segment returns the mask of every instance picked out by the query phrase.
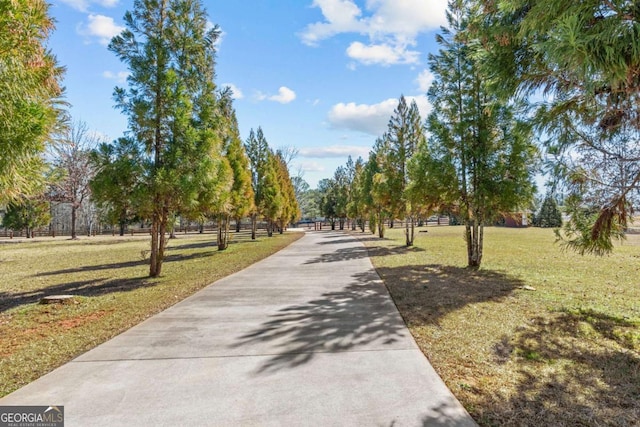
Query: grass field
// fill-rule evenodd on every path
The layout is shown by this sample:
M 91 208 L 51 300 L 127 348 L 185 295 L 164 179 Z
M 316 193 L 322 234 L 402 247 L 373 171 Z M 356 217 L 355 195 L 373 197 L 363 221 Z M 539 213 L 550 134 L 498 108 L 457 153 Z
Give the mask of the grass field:
M 427 233 L 417 233 L 415 248 L 405 248 L 402 230 L 388 230 L 387 238 L 380 240 L 368 234 L 360 235 L 368 247 L 373 263 L 386 284 L 418 344 L 446 383 L 480 425 L 555 426 L 640 426 L 640 235 L 632 236 L 610 256 L 601 258 L 564 252 L 556 242 L 552 229 L 487 228 L 483 264 L 478 271 L 466 269 L 466 251 L 462 227 L 429 227 Z
M 247 236 L 238 236 L 225 252 L 218 252 L 214 234 L 178 235 L 178 239 L 170 240 L 162 277 L 155 279 L 148 278 L 148 262 L 144 257 L 149 245 L 149 237 L 94 237 L 75 241 L 49 238 L 31 242 L 14 243 L 0 242 L 0 396 L 5 395 L 156 313 L 161 311 L 216 280 L 235 272 L 281 249 L 300 237 L 303 233 L 288 233 L 271 238 L 261 237 L 256 241 L 249 240 Z M 39 305 L 39 301 L 44 295 L 74 294 L 78 296 L 75 304 L 56 305 Z

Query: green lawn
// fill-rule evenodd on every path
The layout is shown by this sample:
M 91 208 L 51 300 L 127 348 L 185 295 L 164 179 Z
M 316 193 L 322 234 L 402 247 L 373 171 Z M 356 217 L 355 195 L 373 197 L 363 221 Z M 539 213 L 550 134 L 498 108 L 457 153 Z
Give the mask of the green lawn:
M 480 425 L 554 426 L 595 425 L 638 425 L 640 413 L 640 236 L 632 236 L 610 256 L 601 258 L 564 252 L 556 242 L 552 229 L 525 229 L 491 228 L 486 230 L 485 249 L 482 269 L 475 271 L 466 269 L 466 251 L 462 227 L 429 227 L 428 232 L 417 233 L 415 248 L 405 249 L 402 230 L 392 228 L 384 240 L 362 234 L 376 268 L 384 280 L 417 342 L 447 384 Z
M 245 233 L 236 237 L 226 251 L 218 252 L 214 234 L 178 235 L 178 239 L 170 240 L 162 278 L 148 279 L 148 261 L 144 258 L 149 246 L 149 237 L 104 237 L 86 238 L 76 241 L 54 238 L 16 243 L 4 241 L 0 245 L 0 396 L 5 395 L 37 378 L 67 361 L 181 300 L 214 281 L 239 270 L 281 249 L 300 237 L 303 233 L 288 233 L 270 238 L 262 237 L 252 242 Z M 55 305 L 39 305 L 39 301 L 44 295 L 70 294 L 78 295 L 77 304 Z

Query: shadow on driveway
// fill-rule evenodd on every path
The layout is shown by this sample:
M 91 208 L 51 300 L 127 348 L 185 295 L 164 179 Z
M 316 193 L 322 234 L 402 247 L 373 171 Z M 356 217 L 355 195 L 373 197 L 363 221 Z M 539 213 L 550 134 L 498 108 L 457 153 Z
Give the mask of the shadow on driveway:
M 306 303 L 283 308 L 256 329 L 240 337 L 238 342 L 231 347 L 236 348 L 255 343 L 275 341 L 282 342 L 276 346 L 282 351 L 269 358 L 259 369 L 259 373 L 276 371 L 287 368 L 294 368 L 311 361 L 316 353 L 340 352 L 361 349 L 368 345 L 387 346 L 407 337 L 406 328 L 391 301 L 385 288 L 374 271 L 354 275 L 354 282 L 339 291 L 323 293 L 321 297 L 311 300 Z

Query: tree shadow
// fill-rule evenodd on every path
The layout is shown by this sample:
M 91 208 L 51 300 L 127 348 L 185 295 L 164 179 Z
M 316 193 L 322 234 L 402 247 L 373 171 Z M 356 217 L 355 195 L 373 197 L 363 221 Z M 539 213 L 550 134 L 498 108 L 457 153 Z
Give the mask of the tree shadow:
M 353 243 L 355 240 L 360 242 L 364 242 L 373 241 L 378 242 L 388 240 L 387 238 L 381 238 L 370 236 L 372 237 L 365 237 L 355 236 L 347 238 L 344 237 L 344 233 L 339 236 L 334 236 L 339 238 L 335 238 L 331 240 L 318 242 L 319 245 L 342 244 Z
M 496 349 L 502 360 L 518 364 L 518 381 L 516 393 L 509 396 L 486 396 L 480 405 L 485 408 L 483 421 L 490 424 L 529 426 L 550 425 L 585 425 L 637 426 L 640 419 L 640 361 L 638 323 L 590 310 L 579 310 L 557 314 L 552 319 L 539 317 L 532 320 L 528 326 L 510 336 L 502 338 Z M 518 420 L 509 420 L 509 414 L 518 414 Z
M 67 269 L 56 270 L 47 272 L 37 273 L 32 277 L 42 277 L 58 275 L 100 271 L 107 270 L 120 269 L 148 265 L 149 261 L 147 259 L 143 259 L 141 254 L 141 260 L 114 263 L 76 267 Z M 200 252 L 186 255 L 182 254 L 165 255 L 163 262 L 167 263 L 183 261 L 208 257 L 212 256 L 218 251 L 214 250 L 204 252 Z
M 426 427 L 477 427 L 477 425 L 466 412 L 461 413 L 459 403 L 451 401 L 453 402 L 444 402 L 437 406 L 436 407 L 430 408 L 433 413 L 422 418 L 421 426 Z
M 273 372 L 287 368 L 294 368 L 310 362 L 317 353 L 341 352 L 374 347 L 379 348 L 392 345 L 401 339 L 407 339 L 406 328 L 394 305 L 389 298 L 387 291 L 375 272 L 372 270 L 365 273 L 354 275 L 354 282 L 337 291 L 323 293 L 319 298 L 313 299 L 303 304 L 293 305 L 280 310 L 267 321 L 254 330 L 239 337 L 233 348 L 260 343 L 271 343 L 278 350 L 258 369 L 258 373 Z
M 363 259 L 373 257 L 380 257 L 394 255 L 405 254 L 409 252 L 424 252 L 424 249 L 417 247 L 396 246 L 394 247 L 366 247 L 359 245 L 353 247 L 337 249 L 329 253 L 325 253 L 306 262 L 305 265 L 332 262 L 341 262 L 359 259 Z M 345 239 L 344 243 L 353 243 L 354 239 Z
M 126 279 L 115 279 L 109 280 L 103 278 L 71 282 L 53 286 L 49 286 L 44 288 L 16 293 L 0 292 L 0 313 L 4 312 L 13 308 L 39 302 L 45 296 L 68 294 L 86 297 L 95 297 L 111 293 L 122 292 L 127 292 L 143 288 L 156 286 L 159 282 L 153 281 L 146 277 Z
M 471 304 L 488 301 L 501 301 L 509 297 L 514 290 L 525 285 L 523 281 L 500 272 L 485 270 L 477 270 L 451 266 L 433 264 L 429 265 L 414 265 L 395 267 L 381 267 L 377 269 L 408 325 L 438 325 L 441 318 L 447 314 Z

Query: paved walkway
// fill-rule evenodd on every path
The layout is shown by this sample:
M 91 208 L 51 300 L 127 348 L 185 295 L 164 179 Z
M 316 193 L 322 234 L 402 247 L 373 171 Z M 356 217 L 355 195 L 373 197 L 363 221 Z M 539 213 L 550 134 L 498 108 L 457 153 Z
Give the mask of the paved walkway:
M 65 405 L 66 426 L 295 426 L 472 426 L 476 425 L 438 377 L 411 337 L 389 295 L 372 266 L 363 245 L 349 235 L 333 232 L 311 232 L 284 250 L 238 273 L 221 280 L 171 308 L 155 316 L 1 400 L 0 405 Z

